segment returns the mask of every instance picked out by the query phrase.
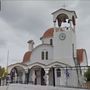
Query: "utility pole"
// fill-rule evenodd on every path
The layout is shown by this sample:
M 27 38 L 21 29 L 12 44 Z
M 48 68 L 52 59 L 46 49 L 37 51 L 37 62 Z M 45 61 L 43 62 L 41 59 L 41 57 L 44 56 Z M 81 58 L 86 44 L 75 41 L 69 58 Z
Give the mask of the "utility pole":
M 9 56 L 9 49 L 7 52 L 7 63 L 6 68 L 7 72 L 8 73 L 8 66 Z M 6 85 L 6 90 L 8 90 L 8 82 L 7 77 L 8 79 L 8 74 L 7 74 L 6 81 L 6 83 L 7 87 Z

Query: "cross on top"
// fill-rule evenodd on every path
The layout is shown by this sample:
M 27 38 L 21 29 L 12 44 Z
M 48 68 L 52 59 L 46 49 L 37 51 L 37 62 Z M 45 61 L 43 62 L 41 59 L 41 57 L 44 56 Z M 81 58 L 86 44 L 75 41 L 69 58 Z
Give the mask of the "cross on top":
M 66 8 L 66 4 L 65 3 L 61 6 L 65 9 Z

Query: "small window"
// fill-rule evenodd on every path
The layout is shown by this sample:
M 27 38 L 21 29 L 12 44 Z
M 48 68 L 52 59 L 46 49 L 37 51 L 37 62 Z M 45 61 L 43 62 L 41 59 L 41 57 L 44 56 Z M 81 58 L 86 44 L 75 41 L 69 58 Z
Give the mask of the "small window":
M 61 77 L 61 69 L 57 69 L 56 71 L 57 73 L 57 77 Z
M 44 60 L 44 52 L 42 52 L 41 55 L 42 60 Z
M 46 51 L 46 60 L 48 60 L 48 51 Z
M 53 41 L 54 40 L 50 39 L 50 45 L 53 45 Z

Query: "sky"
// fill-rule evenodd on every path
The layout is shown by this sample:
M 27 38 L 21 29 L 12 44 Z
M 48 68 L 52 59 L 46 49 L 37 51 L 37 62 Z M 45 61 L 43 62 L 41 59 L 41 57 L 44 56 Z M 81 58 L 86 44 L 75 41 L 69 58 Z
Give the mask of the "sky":
M 53 27 L 53 18 L 51 14 L 53 12 L 61 8 L 65 5 L 65 8 L 69 10 L 73 10 L 76 11 L 77 17 L 78 17 L 76 21 L 76 30 L 77 48 L 82 48 L 86 49 L 87 53 L 88 60 L 89 66 L 90 64 L 90 27 L 90 6 L 90 1 L 88 0 L 1 0 L 1 4 L 0 19 L 0 65 L 3 66 L 7 66 L 7 59 L 8 61 L 8 65 L 11 64 L 19 62 L 22 62 L 23 58 L 25 52 L 28 51 L 28 46 L 27 41 L 33 39 L 35 43 L 35 47 L 36 46 L 41 43 L 40 38 L 47 29 Z

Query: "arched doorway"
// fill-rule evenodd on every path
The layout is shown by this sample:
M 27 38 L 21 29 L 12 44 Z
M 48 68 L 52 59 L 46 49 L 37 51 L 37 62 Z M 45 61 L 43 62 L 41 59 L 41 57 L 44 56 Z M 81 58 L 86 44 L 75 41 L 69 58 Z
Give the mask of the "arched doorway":
M 25 71 L 22 67 L 18 66 L 17 66 L 13 68 L 12 68 L 10 73 L 11 83 L 24 83 L 25 81 Z
M 32 72 L 30 72 L 31 74 L 30 73 L 31 79 L 29 80 L 32 80 L 33 84 L 38 85 L 46 85 L 45 80 L 45 72 L 43 68 L 39 66 L 33 66 L 30 71 Z

